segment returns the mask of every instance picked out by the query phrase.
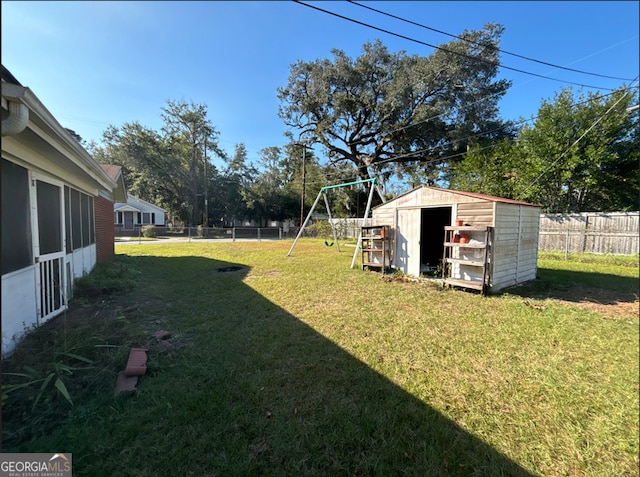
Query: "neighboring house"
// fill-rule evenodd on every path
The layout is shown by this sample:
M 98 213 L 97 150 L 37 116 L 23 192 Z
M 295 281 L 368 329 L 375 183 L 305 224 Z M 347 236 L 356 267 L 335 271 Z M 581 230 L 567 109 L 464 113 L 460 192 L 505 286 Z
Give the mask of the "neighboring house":
M 97 261 L 108 260 L 113 254 L 113 203 L 127 198 L 122 176 L 114 180 L 58 122 L 30 89 L 22 86 L 6 68 L 2 65 L 2 158 L 1 171 L 2 243 L 2 357 L 11 352 L 25 333 L 64 311 L 71 295 L 73 279 L 82 276 L 92 270 Z
M 162 208 L 138 198 L 128 193 L 126 203 L 123 202 L 115 203 L 113 210 L 113 219 L 116 232 L 129 231 L 134 230 L 135 226 L 150 225 L 165 226 L 165 217 L 166 211 Z

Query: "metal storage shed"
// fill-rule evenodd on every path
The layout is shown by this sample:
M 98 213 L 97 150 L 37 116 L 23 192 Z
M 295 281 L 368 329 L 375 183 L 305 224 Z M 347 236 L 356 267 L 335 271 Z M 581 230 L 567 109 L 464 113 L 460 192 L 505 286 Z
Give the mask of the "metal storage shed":
M 529 203 L 480 194 L 425 186 L 421 186 L 374 208 L 372 212 L 374 225 L 390 225 L 392 232 L 392 267 L 414 277 L 441 267 L 446 246 L 445 232 L 452 233 L 457 220 L 461 220 L 470 232 L 488 229 L 490 245 L 487 250 L 486 277 L 481 289 L 493 293 L 508 287 L 535 279 L 537 270 L 540 207 Z M 483 280 L 471 268 L 457 262 L 451 276 L 470 281 Z

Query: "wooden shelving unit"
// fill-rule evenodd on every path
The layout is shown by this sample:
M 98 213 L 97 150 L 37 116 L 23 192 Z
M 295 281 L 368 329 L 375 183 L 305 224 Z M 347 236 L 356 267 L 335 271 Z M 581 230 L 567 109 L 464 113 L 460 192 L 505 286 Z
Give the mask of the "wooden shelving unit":
M 363 226 L 361 230 L 361 235 L 362 241 L 361 245 L 362 259 L 362 269 L 379 269 L 384 274 L 391 265 L 391 242 L 390 227 L 385 224 L 380 226 Z
M 479 290 L 483 295 L 487 291 L 490 279 L 489 275 L 490 257 L 493 238 L 493 227 L 466 226 L 445 226 L 445 235 L 442 273 L 443 285 L 455 286 Z

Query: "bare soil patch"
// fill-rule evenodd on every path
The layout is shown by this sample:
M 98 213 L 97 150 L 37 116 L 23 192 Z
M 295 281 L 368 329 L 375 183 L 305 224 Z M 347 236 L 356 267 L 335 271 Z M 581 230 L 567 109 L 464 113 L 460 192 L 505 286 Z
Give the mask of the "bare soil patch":
M 540 296 L 539 298 L 553 302 L 574 305 L 589 311 L 597 312 L 607 318 L 612 319 L 627 319 L 632 318 L 638 321 L 640 305 L 638 294 L 585 286 L 574 286 L 564 290 L 555 290 L 552 296 Z

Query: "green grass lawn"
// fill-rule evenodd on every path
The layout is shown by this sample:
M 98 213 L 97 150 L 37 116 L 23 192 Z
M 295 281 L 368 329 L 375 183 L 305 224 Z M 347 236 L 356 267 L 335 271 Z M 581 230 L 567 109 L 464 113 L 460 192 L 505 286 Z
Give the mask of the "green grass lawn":
M 53 388 L 33 407 L 35 388 L 12 392 L 3 405 L 3 451 L 73 452 L 75 476 L 192 476 L 485 475 L 556 475 L 621 476 L 638 474 L 639 342 L 637 310 L 611 318 L 573 303 L 554 300 L 554 293 L 575 286 L 598 287 L 638 294 L 638 261 L 621 259 L 559 259 L 551 254 L 541 255 L 538 283 L 500 295 L 486 297 L 434 284 L 383 280 L 379 274 L 349 268 L 353 248 L 340 253 L 317 240 L 300 240 L 291 257 L 286 257 L 291 241 L 261 242 L 116 245 L 117 256 L 106 280 L 121 279 L 123 288 L 109 287 L 109 294 L 77 296 L 70 312 L 38 329 L 3 366 L 3 373 L 19 371 L 25 364 L 45 374 L 56 348 L 93 359 L 92 370 L 74 370 L 63 377 L 75 402 L 73 407 Z M 129 346 L 149 347 L 149 368 L 135 395 L 112 398 L 116 374 L 124 367 Z M 148 338 L 156 330 L 169 330 L 173 335 L 166 350 Z M 241 269 L 222 273 L 219 268 L 233 266 Z

